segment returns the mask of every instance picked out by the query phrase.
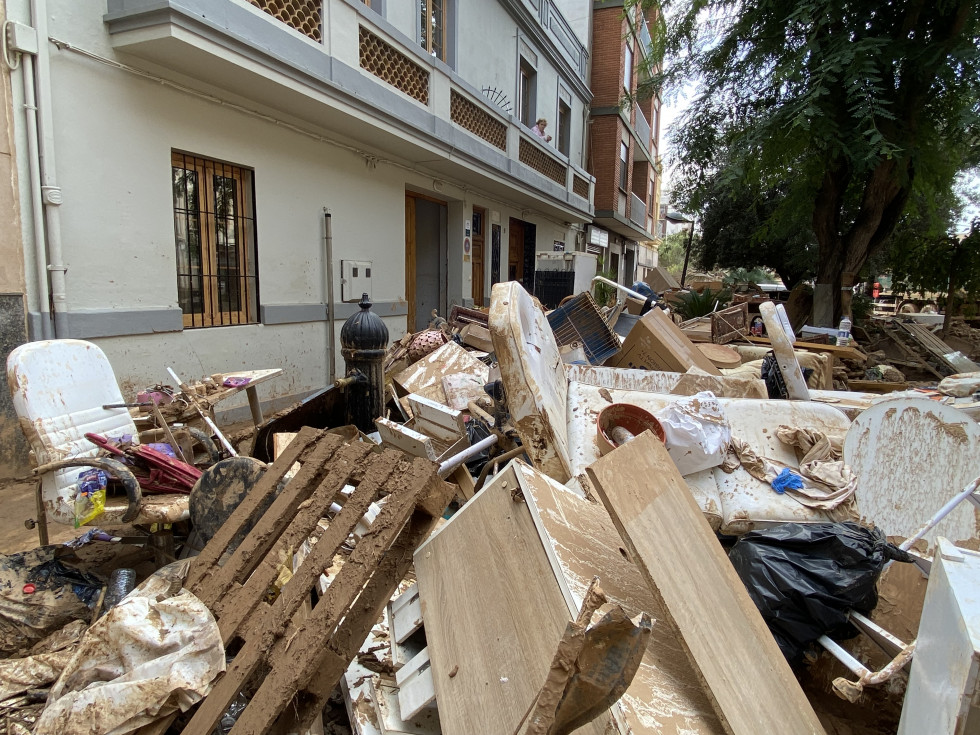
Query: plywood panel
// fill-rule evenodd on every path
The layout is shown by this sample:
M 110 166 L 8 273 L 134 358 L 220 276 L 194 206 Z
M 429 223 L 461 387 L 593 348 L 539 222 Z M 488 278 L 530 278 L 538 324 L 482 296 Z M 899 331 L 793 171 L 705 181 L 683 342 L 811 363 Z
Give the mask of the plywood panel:
M 572 618 L 525 505 L 511 497 L 518 484 L 512 468 L 508 468 L 468 503 L 415 554 L 415 563 L 443 735 L 512 735 L 545 680 L 558 643 L 568 621 Z M 601 719 L 575 732 L 584 735 L 602 735 L 605 726 Z
M 650 590 L 663 601 L 663 623 L 674 627 L 726 730 L 733 735 L 757 735 L 764 732 L 786 735 L 825 733 L 759 613 L 712 532 L 663 445 L 648 431 L 597 461 L 586 471 L 622 537 L 627 551 L 646 577 Z
M 646 611 L 654 620 L 652 636 L 640 667 L 630 687 L 617 705 L 633 735 L 720 735 L 724 732 L 694 670 L 688 661 L 681 643 L 668 625 L 661 623 L 665 613 L 660 602 L 647 586 L 640 570 L 624 557 L 625 550 L 613 523 L 603 505 L 583 499 L 532 468 L 519 463 L 515 467 L 533 518 L 551 558 L 571 611 L 578 610 L 591 578 L 597 576 L 608 599 L 621 605 L 630 617 Z

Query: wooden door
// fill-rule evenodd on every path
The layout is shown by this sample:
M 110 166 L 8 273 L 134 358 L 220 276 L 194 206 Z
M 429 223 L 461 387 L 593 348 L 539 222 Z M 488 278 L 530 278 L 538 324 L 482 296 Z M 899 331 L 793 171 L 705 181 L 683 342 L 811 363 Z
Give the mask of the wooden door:
M 524 275 L 524 227 L 522 221 L 514 218 L 510 218 L 509 225 L 508 268 L 508 281 L 523 281 Z
M 485 219 L 486 211 L 482 208 L 474 206 L 472 216 L 472 297 L 475 306 L 480 307 L 484 306 L 484 285 L 485 281 L 484 270 L 485 228 Z

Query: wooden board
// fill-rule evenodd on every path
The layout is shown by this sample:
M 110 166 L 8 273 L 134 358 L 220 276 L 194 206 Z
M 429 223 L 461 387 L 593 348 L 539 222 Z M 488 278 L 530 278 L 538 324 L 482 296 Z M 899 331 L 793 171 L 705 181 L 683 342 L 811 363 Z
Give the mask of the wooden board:
M 743 303 L 711 314 L 711 341 L 716 344 L 726 344 L 738 338 L 748 334 L 748 305 Z
M 788 399 L 809 401 L 809 392 L 789 337 L 784 331 L 777 313 L 775 305 L 770 302 L 760 303 L 760 313 L 765 323 L 767 331 L 770 336 L 773 351 L 786 388 Z
M 741 359 L 737 351 L 733 349 L 719 344 L 710 343 L 696 344 L 697 349 L 703 353 L 717 368 L 731 368 L 738 367 L 741 363 Z
M 647 586 L 641 571 L 624 557 L 618 532 L 604 507 L 580 497 L 534 469 L 517 461 L 514 467 L 531 515 L 552 564 L 553 571 L 566 598 L 570 614 L 579 610 L 591 578 L 598 575 L 601 588 L 610 602 L 620 604 L 631 618 L 644 611 L 659 622 L 665 614 L 660 602 Z M 668 626 L 655 622 L 651 638 L 639 669 L 627 691 L 615 706 L 634 735 L 721 735 L 723 730 L 683 650 L 682 643 Z
M 660 308 L 654 308 L 644 316 L 633 327 L 623 344 L 622 350 L 605 362 L 607 366 L 616 367 L 685 372 L 691 367 L 697 367 L 713 375 L 720 375 L 720 371 L 706 358 Z
M 442 385 L 442 379 L 446 374 L 467 373 L 475 376 L 486 383 L 489 372 L 489 368 L 456 343 L 451 341 L 440 347 L 425 357 L 396 374 L 392 378 L 393 383 L 401 391 L 401 395 L 413 393 L 445 405 L 446 397 Z
M 614 521 L 630 557 L 643 572 L 651 591 L 662 601 L 665 614 L 662 623 L 674 627 L 726 730 L 733 735 L 768 733 L 811 735 L 825 732 L 758 611 L 716 539 L 663 446 L 650 432 L 646 432 L 597 461 L 586 472 Z
M 835 345 L 806 342 L 797 340 L 793 344 L 793 349 L 822 353 L 826 353 L 836 358 L 855 360 L 864 363 L 867 359 L 867 355 L 857 348 L 850 346 L 843 347 Z M 771 345 L 770 339 L 766 337 L 758 337 L 749 335 L 746 339 L 753 344 L 762 345 Z
M 414 554 L 436 696 L 444 735 L 512 735 L 546 678 L 556 647 L 571 616 L 526 508 L 512 497 L 511 492 L 519 486 L 510 466 L 480 492 Z M 605 723 L 600 719 L 576 731 L 577 735 L 603 735 Z
M 242 647 L 183 731 L 189 735 L 208 735 L 255 671 L 267 672 L 233 729 L 235 735 L 267 732 L 278 719 L 286 731 L 304 730 L 317 714 L 408 569 L 412 552 L 434 527 L 454 489 L 438 479 L 436 464 L 389 449 L 379 453 L 366 443 L 345 444 L 341 438 L 304 427 L 193 561 L 185 585 L 212 610 L 226 645 L 240 639 Z M 324 569 L 332 563 L 372 502 L 386 497 L 369 533 L 360 538 L 316 605 L 304 611 Z M 271 605 L 265 598 L 281 569 L 281 561 L 309 537 L 333 502 L 344 504 Z M 276 496 L 276 485 L 295 460 L 300 462 L 300 469 Z M 253 516 L 258 516 L 251 531 L 234 550 L 228 545 Z M 351 496 L 342 493 L 348 483 L 357 487 Z M 262 510 L 264 500 L 275 497 L 268 509 Z

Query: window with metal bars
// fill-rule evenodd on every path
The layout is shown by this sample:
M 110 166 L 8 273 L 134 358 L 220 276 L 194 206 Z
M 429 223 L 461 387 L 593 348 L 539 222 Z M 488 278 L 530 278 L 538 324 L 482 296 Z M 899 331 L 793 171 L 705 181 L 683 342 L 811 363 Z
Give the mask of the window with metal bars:
M 258 290 L 253 171 L 241 167 L 175 151 L 172 155 L 172 179 L 177 267 L 178 297 L 185 328 L 214 327 L 258 322 Z

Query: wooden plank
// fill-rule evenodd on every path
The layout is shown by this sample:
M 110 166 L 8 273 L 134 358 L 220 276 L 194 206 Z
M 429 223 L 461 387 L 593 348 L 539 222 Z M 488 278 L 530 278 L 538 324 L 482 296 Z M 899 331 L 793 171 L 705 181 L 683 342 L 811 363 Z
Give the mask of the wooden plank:
M 720 371 L 705 357 L 661 309 L 654 308 L 635 324 L 624 342 L 621 351 L 607 360 L 605 364 L 612 367 L 635 368 L 681 372 L 686 372 L 690 367 L 695 366 L 712 375 L 721 375 Z
M 390 445 L 413 456 L 426 458 L 436 462 L 438 454 L 429 437 L 408 427 L 382 417 L 376 419 L 375 423 L 383 443 Z
M 551 568 L 529 516 L 510 494 L 519 487 L 510 467 L 471 500 L 415 553 L 415 563 L 443 735 L 512 735 L 540 689 L 548 673 L 553 655 L 571 615 L 551 572 Z M 603 735 L 607 717 L 576 731 L 577 735 Z
M 849 359 L 864 363 L 867 359 L 867 355 L 857 348 L 850 346 L 845 347 L 841 346 L 826 344 L 820 344 L 798 340 L 793 343 L 793 349 L 829 354 L 836 358 Z M 762 345 L 771 345 L 770 339 L 766 337 L 760 337 L 749 335 L 746 339 L 753 344 Z
M 565 597 L 570 615 L 580 609 L 592 578 L 598 576 L 607 599 L 622 606 L 631 617 L 646 612 L 659 622 L 666 614 L 661 602 L 648 587 L 639 569 L 626 556 L 618 533 L 603 505 L 580 497 L 531 467 L 515 462 L 514 467 L 531 515 Z M 682 642 L 668 626 L 656 623 L 639 669 L 625 695 L 616 705 L 633 735 L 721 735 L 723 730 L 693 668 L 684 653 Z
M 466 434 L 464 418 L 461 411 L 452 409 L 445 405 L 418 395 L 409 395 L 408 400 L 415 422 L 414 426 L 415 430 L 425 434 L 441 442 L 449 444 L 455 443 L 460 437 Z
M 733 735 L 757 735 L 763 733 L 812 735 L 825 732 L 758 611 L 716 539 L 662 443 L 650 431 L 611 452 L 587 469 L 587 474 L 609 512 L 631 556 L 646 578 L 650 588 L 663 601 L 665 616 L 662 623 L 675 627 L 725 729 Z

